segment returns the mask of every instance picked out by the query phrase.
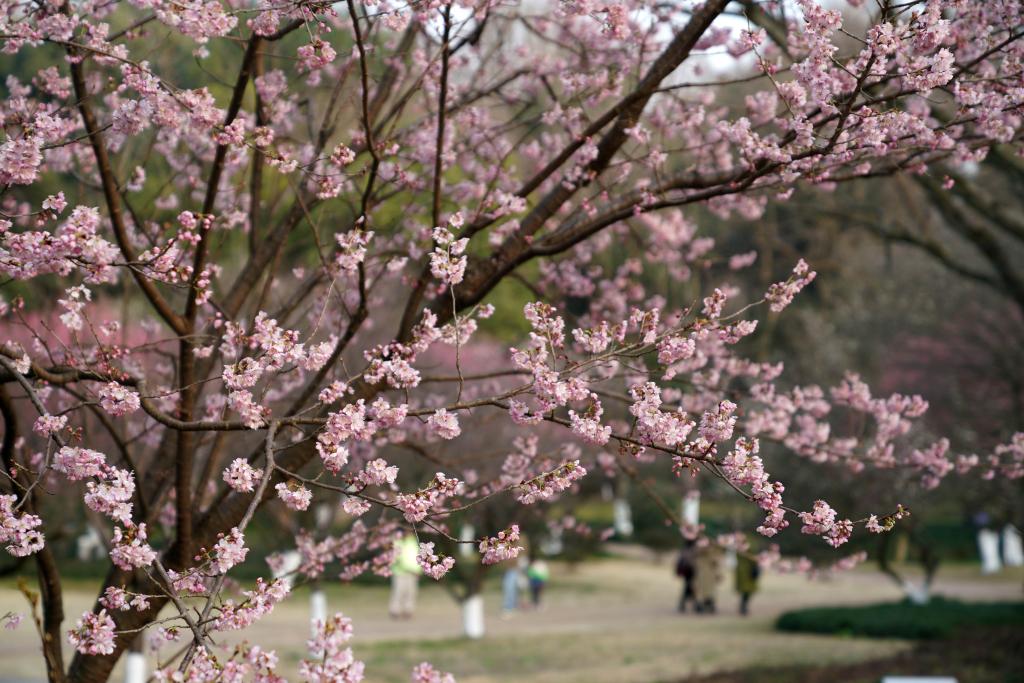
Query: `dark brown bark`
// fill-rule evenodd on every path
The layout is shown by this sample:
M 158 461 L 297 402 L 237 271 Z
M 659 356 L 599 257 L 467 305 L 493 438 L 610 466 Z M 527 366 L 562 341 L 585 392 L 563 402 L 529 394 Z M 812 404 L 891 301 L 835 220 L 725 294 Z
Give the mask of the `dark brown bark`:
M 48 680 L 52 683 L 63 683 L 67 680 L 64 673 L 61 626 L 64 618 L 62 589 L 59 571 L 50 546 L 46 545 L 33 555 L 42 604 L 43 616 L 41 639 Z M 9 473 L 17 471 L 14 456 L 14 447 L 18 433 L 15 411 L 4 385 L 0 384 L 0 415 L 3 419 L 4 430 L 2 443 L 0 447 L 0 460 Z M 33 491 L 23 501 L 23 509 L 26 514 L 38 515 L 37 497 Z M 27 488 L 29 483 L 23 475 L 16 478 L 20 486 Z

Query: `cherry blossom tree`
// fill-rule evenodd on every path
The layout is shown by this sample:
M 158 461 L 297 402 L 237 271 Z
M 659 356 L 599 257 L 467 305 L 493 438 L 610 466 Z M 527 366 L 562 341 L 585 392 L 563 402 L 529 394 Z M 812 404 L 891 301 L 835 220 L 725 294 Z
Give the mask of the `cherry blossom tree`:
M 955 469 L 1004 478 L 1024 475 L 1024 434 L 984 455 L 953 455 L 949 441 L 911 444 L 912 424 L 928 407 L 918 396 L 877 396 L 853 373 L 834 388 L 786 385 L 782 366 L 748 360 L 738 352 L 763 317 L 779 315 L 816 276 L 803 259 L 766 292 L 742 292 L 729 279 L 758 255 L 720 253 L 695 222 L 691 208 L 756 220 L 768 203 L 858 179 L 899 174 L 922 178 L 939 197 L 950 180 L 934 171 L 981 160 L 996 146 L 1015 155 L 1022 107 L 1023 3 L 917 0 L 657 3 L 575 0 L 552 3 L 260 0 L 6 0 L 0 26 L 6 64 L 32 65 L 32 73 L 7 69 L 0 150 L 0 271 L 5 279 L 0 385 L 5 476 L 0 503 L 0 541 L 11 555 L 34 560 L 42 599 L 37 621 L 50 680 L 102 681 L 140 632 L 177 629 L 185 647 L 157 673 L 160 680 L 275 679 L 276 654 L 254 643 L 219 649 L 213 634 L 240 629 L 267 615 L 289 592 L 285 579 L 261 579 L 232 595 L 226 577 L 250 553 L 245 532 L 267 506 L 283 506 L 296 515 L 326 501 L 354 520 L 340 535 L 311 525 L 296 539 L 305 577 L 389 573 L 395 533 L 409 529 L 421 539 L 419 562 L 437 580 L 462 561 L 497 563 L 517 555 L 520 531 L 512 519 L 495 521 L 492 534 L 464 540 L 450 522 L 496 496 L 524 506 L 568 496 L 592 470 L 633 478 L 638 463 L 661 468 L 666 476 L 718 478 L 764 514 L 756 531 L 769 539 L 791 526 L 837 548 L 856 532 L 883 533 L 907 512 L 896 501 L 878 500 L 878 514 L 854 521 L 820 499 L 808 510 L 791 508 L 760 454 L 760 442 L 777 442 L 811 461 L 909 471 L 928 488 Z M 63 614 L 60 563 L 46 540 L 54 510 L 81 508 L 109 533 L 111 566 L 94 609 L 79 616 Z M 354 625 L 340 613 L 319 623 L 300 673 L 308 680 L 360 681 L 364 669 L 349 645 Z M 490 461 L 451 466 L 436 457 L 437 444 L 458 445 L 487 418 L 545 440 L 542 458 L 506 443 Z M 494 314 L 519 318 L 528 331 L 507 351 L 480 353 L 485 328 Z M 502 310 L 509 287 L 526 287 L 530 302 Z M 452 680 L 426 663 L 412 672 L 415 681 Z M 468 540 L 478 558 L 462 560 L 442 549 Z M 641 246 L 643 258 L 614 259 L 626 239 Z M 755 90 L 738 103 L 728 95 L 740 83 Z M 846 434 L 847 414 L 868 427 Z M 684 527 L 670 504 L 660 501 L 667 518 Z

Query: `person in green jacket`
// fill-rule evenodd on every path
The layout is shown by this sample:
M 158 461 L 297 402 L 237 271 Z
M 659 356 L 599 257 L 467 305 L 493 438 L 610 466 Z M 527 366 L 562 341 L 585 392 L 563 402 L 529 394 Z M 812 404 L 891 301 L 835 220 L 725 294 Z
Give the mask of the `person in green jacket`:
M 535 609 L 540 609 L 543 590 L 550 577 L 550 570 L 546 562 L 538 557 L 535 557 L 527 567 L 526 574 L 529 584 L 531 595 L 532 604 Z
M 414 535 L 409 532 L 395 540 L 395 558 L 391 567 L 391 592 L 389 608 L 391 618 L 412 618 L 415 607 L 418 585 L 418 576 L 422 571 L 417 560 L 419 545 Z
M 738 554 L 735 570 L 735 587 L 740 596 L 740 613 L 745 616 L 749 614 L 749 601 L 753 594 L 757 591 L 760 568 L 755 559 L 746 554 Z

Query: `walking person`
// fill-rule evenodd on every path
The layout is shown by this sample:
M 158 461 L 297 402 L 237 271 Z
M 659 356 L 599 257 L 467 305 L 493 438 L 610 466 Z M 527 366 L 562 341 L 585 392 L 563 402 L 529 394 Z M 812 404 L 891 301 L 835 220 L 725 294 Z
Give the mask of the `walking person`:
M 544 588 L 550 577 L 550 570 L 546 562 L 542 559 L 538 557 L 532 560 L 527 568 L 526 573 L 529 584 L 532 606 L 536 609 L 541 609 L 541 601 Z
M 718 547 L 710 544 L 698 549 L 695 568 L 694 587 L 698 613 L 715 613 L 717 609 L 717 594 L 718 586 L 722 579 L 722 553 Z
M 694 581 L 696 565 L 696 548 L 693 540 L 686 540 L 677 560 L 675 572 L 678 577 L 682 579 L 682 590 L 677 608 L 680 613 L 686 613 L 687 603 L 692 603 L 695 610 L 699 610 L 694 589 Z
M 528 560 L 530 549 L 526 536 L 522 535 L 520 539 L 521 550 L 517 557 L 505 560 L 501 565 L 504 570 L 502 581 L 503 605 L 502 618 L 506 619 L 511 617 L 519 607 L 521 585 L 525 588 L 526 579 L 525 572 L 529 564 Z
M 760 574 L 760 567 L 754 558 L 746 554 L 739 554 L 737 560 L 734 572 L 735 588 L 740 597 L 739 613 L 745 616 L 749 614 L 749 601 L 758 588 L 758 581 Z
M 417 560 L 419 545 L 414 535 L 409 532 L 395 540 L 395 558 L 391 567 L 391 593 L 389 607 L 389 614 L 394 619 L 407 619 L 412 617 L 415 609 L 418 586 L 418 577 L 422 571 Z

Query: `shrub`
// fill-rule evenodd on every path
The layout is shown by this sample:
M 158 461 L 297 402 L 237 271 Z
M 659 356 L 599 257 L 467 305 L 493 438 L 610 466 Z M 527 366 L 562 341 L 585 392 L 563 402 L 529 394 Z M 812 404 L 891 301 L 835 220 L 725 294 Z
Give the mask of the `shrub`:
M 796 610 L 781 614 L 775 626 L 782 631 L 914 639 L 946 638 L 961 629 L 984 626 L 1024 626 L 1024 603 L 968 603 L 936 597 L 926 605 L 916 605 L 909 602 L 884 603 L 853 607 L 827 607 Z

